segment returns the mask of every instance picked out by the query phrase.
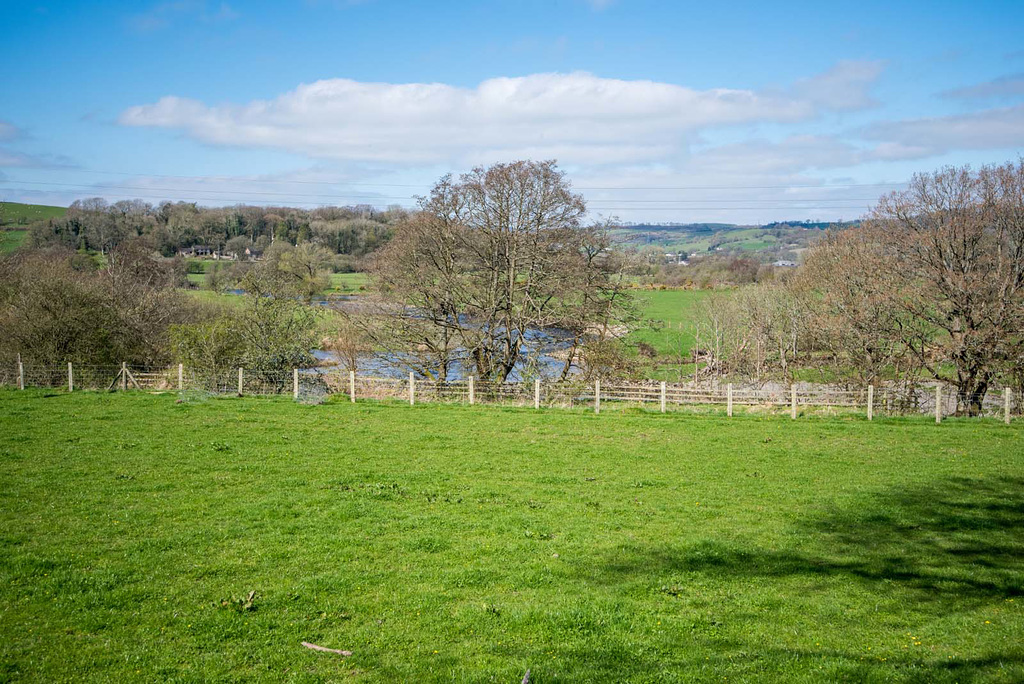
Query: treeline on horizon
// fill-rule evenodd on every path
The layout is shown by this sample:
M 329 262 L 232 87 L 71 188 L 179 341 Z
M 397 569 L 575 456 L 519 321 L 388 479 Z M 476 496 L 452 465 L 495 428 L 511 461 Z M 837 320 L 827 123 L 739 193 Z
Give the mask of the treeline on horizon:
M 37 249 L 62 248 L 82 252 L 106 253 L 127 242 L 139 242 L 166 259 L 194 247 L 206 247 L 221 255 L 236 255 L 241 262 L 256 258 L 269 257 L 271 244 L 277 248 L 302 245 L 317 247 L 317 268 L 340 273 L 369 270 L 368 256 L 384 247 L 394 236 L 396 227 L 417 213 L 395 205 L 383 210 L 368 205 L 330 206 L 308 209 L 280 206 L 235 205 L 230 207 L 203 207 L 194 202 L 166 201 L 155 204 L 138 200 L 124 200 L 111 203 L 98 197 L 73 201 L 64 214 L 29 223 L 27 247 Z M 765 255 L 708 253 L 699 261 L 685 268 L 653 262 L 637 251 L 630 273 L 673 287 L 714 287 L 743 285 L 772 277 L 772 268 L 766 264 Z M 233 274 L 217 268 L 204 285 L 213 289 L 237 284 L 245 270 Z M 720 228 L 729 224 L 687 224 L 691 227 Z
M 206 208 L 191 202 L 162 202 L 155 205 L 139 200 L 126 200 L 110 203 L 100 197 L 74 201 L 64 215 L 35 222 L 29 226 L 29 246 L 37 248 L 61 246 L 75 250 L 88 250 L 105 253 L 127 241 L 142 238 L 151 249 L 165 257 L 172 257 L 181 250 L 200 245 L 221 253 L 244 254 L 246 249 L 259 254 L 277 241 L 295 244 L 314 242 L 335 254 L 352 257 L 337 264 L 335 270 L 356 270 L 359 259 L 379 248 L 391 238 L 396 224 L 408 217 L 409 212 L 399 206 L 380 210 L 367 205 L 320 207 L 306 210 L 289 207 L 238 205 L 222 208 Z

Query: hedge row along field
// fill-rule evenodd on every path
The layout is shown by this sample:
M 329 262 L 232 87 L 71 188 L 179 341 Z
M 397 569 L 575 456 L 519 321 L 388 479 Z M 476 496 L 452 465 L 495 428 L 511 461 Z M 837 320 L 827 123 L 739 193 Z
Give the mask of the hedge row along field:
M 1024 428 L 977 420 L 818 418 L 794 422 L 748 415 L 732 419 L 623 410 L 598 417 L 587 411 L 374 403 L 305 405 L 286 398 L 200 399 L 164 394 L 2 390 L 0 402 L 0 679 L 177 681 L 520 681 L 528 668 L 532 681 L 1021 681 L 1024 672 Z M 305 649 L 302 641 L 352 652 L 350 657 Z

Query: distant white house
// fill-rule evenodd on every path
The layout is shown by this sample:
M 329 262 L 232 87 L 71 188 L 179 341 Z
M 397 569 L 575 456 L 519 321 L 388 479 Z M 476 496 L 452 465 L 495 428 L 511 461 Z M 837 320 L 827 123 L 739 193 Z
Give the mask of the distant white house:
M 676 253 L 664 253 L 663 257 L 666 264 L 688 265 L 687 257 L 690 255 L 686 252 L 680 252 Z
M 794 268 L 798 265 L 796 262 L 785 260 L 774 261 L 772 265 L 775 267 L 784 268 Z

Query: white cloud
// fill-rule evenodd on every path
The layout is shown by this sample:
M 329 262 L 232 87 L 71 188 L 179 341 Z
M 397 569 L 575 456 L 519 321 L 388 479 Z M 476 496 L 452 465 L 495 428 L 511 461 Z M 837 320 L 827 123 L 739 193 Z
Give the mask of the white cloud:
M 20 137 L 22 132 L 19 128 L 8 122 L 0 120 L 0 141 L 8 141 Z
M 1012 107 L 992 109 L 950 116 L 877 123 L 867 127 L 861 132 L 864 138 L 883 142 L 878 149 L 879 158 L 902 159 L 927 157 L 958 149 L 982 150 L 987 149 L 1024 149 L 1024 104 Z
M 884 69 L 884 61 L 863 61 L 843 60 L 834 67 L 823 73 L 798 82 L 793 89 L 796 95 L 824 108 L 839 111 L 850 111 L 872 107 L 878 103 L 870 97 L 869 90 Z
M 827 169 L 853 166 L 865 161 L 865 151 L 831 136 L 802 135 L 789 137 L 777 143 L 764 140 L 752 140 L 741 143 L 710 148 L 695 154 L 689 161 L 689 166 L 701 169 L 708 173 L 733 175 L 742 174 L 756 175 L 767 174 L 775 175 L 800 173 L 812 169 Z
M 948 99 L 973 100 L 981 99 L 1010 98 L 1024 96 L 1024 72 L 1004 76 L 975 85 L 946 91 L 940 95 Z
M 763 122 L 789 123 L 806 120 L 827 111 L 853 109 L 871 104 L 867 91 L 881 67 L 876 63 L 845 62 L 822 75 L 797 83 L 790 92 L 763 92 L 724 88 L 697 90 L 662 82 L 600 78 L 589 73 L 545 74 L 485 80 L 473 89 L 438 83 L 368 83 L 336 78 L 305 84 L 274 99 L 240 104 L 209 105 L 195 100 L 171 96 L 123 111 L 119 120 L 124 125 L 175 129 L 207 144 L 280 149 L 315 157 L 410 164 L 450 163 L 458 165 L 518 157 L 558 158 L 568 165 L 656 161 L 676 156 L 700 129 Z
M 42 159 L 33 156 L 2 148 L 0 148 L 0 167 L 19 167 L 26 168 L 51 166 L 50 163 Z

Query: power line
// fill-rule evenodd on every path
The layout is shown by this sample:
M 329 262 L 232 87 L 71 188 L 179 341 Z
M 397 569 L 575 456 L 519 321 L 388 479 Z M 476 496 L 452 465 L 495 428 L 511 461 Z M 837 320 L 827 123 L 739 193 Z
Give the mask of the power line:
M 222 190 L 206 190 L 199 188 L 182 188 L 146 187 L 102 184 L 87 184 L 35 181 L 8 179 L 4 183 L 26 184 L 48 186 L 75 187 L 91 189 L 117 189 L 143 191 L 152 191 L 186 193 L 220 193 Z M 358 199 L 377 199 L 381 200 L 398 199 L 404 200 L 415 199 L 411 196 L 392 197 L 376 195 L 333 195 L 271 192 L 242 190 L 231 190 L 232 193 L 248 195 L 267 196 L 300 197 L 339 199 L 343 198 Z
M 293 208 L 288 205 L 315 204 L 310 202 L 297 202 L 277 201 L 232 197 L 215 197 L 209 196 L 199 197 L 195 195 L 170 197 L 166 195 L 151 195 L 143 193 L 116 193 L 109 193 L 106 197 L 125 199 L 131 199 L 155 202 L 167 201 L 200 203 L 205 202 L 213 202 L 224 203 L 228 205 L 245 205 L 287 208 Z M 398 205 L 405 209 L 416 209 L 411 205 Z M 9 190 L 18 190 L 18 188 L 5 188 Z M 325 204 L 321 204 L 318 206 L 331 206 Z
M 9 179 L 2 182 L 10 184 L 82 188 L 91 190 L 112 189 L 148 192 L 161 192 L 210 195 L 222 193 L 217 189 L 154 187 L 145 187 L 105 184 L 85 184 Z M 382 201 L 393 200 L 412 200 L 415 196 L 346 195 L 293 193 L 240 190 L 232 190 L 232 194 L 294 198 L 306 198 L 327 199 L 335 201 L 358 199 L 366 199 Z M 796 208 L 807 208 L 805 202 L 874 202 L 877 198 L 749 198 L 713 198 L 713 202 L 726 203 L 778 203 L 792 204 Z M 599 203 L 650 204 L 684 204 L 698 202 L 706 202 L 708 198 L 686 199 L 636 199 L 614 198 L 596 198 L 589 201 L 591 205 Z M 208 197 L 212 200 L 220 198 Z
M 235 182 L 264 183 L 282 183 L 320 185 L 343 185 L 381 187 L 412 188 L 430 188 L 429 184 L 372 183 L 352 181 L 325 181 L 290 179 L 268 179 L 228 176 L 217 175 L 207 176 L 196 176 L 165 174 L 155 174 L 98 170 L 75 170 L 78 172 L 99 174 L 159 178 L 173 178 L 193 180 L 223 180 Z
M 805 205 L 803 206 L 675 206 L 643 207 L 609 206 L 589 207 L 591 212 L 628 211 L 672 211 L 677 212 L 685 210 L 690 211 L 730 211 L 734 210 L 751 211 L 784 210 L 867 210 L 870 205 Z M 222 202 L 228 205 L 260 205 L 274 207 L 281 207 L 283 203 L 266 200 L 242 200 L 238 198 L 214 197 L 177 197 L 171 198 L 161 195 L 129 194 L 114 193 L 112 196 L 124 199 L 136 199 L 150 201 L 156 201 L 173 199 L 180 202 Z M 414 209 L 417 207 L 397 205 L 404 209 Z
M 696 190 L 739 190 L 757 189 L 770 190 L 809 189 L 827 190 L 832 189 L 869 187 L 891 187 L 905 184 L 905 182 L 893 182 L 891 183 L 842 184 L 818 185 L 736 186 L 660 186 L 641 187 L 637 186 L 609 187 L 587 187 L 581 186 L 573 188 L 579 190 L 633 190 L 656 191 L 662 190 L 669 191 Z
M 698 186 L 574 186 L 574 190 L 611 191 L 673 191 L 696 190 L 746 190 L 750 189 L 767 190 L 808 189 L 823 190 L 868 187 L 891 187 L 905 185 L 906 181 L 857 183 L 768 185 Z M 156 178 L 173 178 L 193 180 L 223 180 L 242 183 L 259 183 L 319 185 L 345 185 L 352 186 L 430 189 L 431 184 L 411 184 L 351 181 L 344 180 L 334 181 L 253 178 L 217 175 L 207 176 L 196 176 L 165 174 L 155 174 L 120 171 L 75 169 L 76 173 L 130 176 Z M 59 171 L 62 169 L 46 169 L 46 171 Z

